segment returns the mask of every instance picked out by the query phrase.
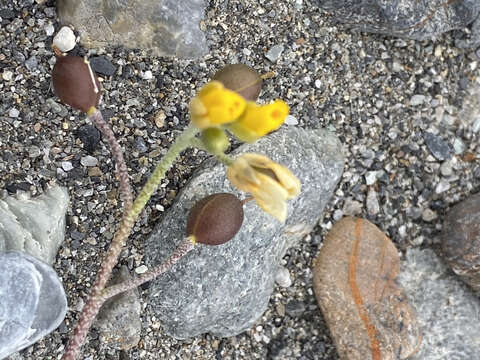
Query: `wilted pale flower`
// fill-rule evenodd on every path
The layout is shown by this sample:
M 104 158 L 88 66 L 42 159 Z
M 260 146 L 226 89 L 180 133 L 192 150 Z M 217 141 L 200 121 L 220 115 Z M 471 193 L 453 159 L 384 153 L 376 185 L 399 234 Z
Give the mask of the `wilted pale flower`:
M 279 128 L 284 122 L 289 112 L 289 108 L 287 104 L 281 100 L 277 100 L 267 105 L 258 105 L 252 102 L 248 102 L 245 110 L 236 122 L 229 124 L 228 128 L 239 140 L 247 142 L 252 142 L 265 135 Z
M 216 127 L 233 122 L 244 112 L 246 106 L 246 102 L 243 97 L 233 91 L 226 89 L 220 81 L 211 81 L 205 85 L 191 101 L 189 105 L 191 120 L 195 126 L 202 130 L 211 127 Z
M 258 205 L 266 212 L 272 215 L 284 223 L 287 215 L 286 200 L 296 197 L 300 193 L 301 183 L 290 170 L 264 156 L 256 154 L 243 154 L 234 160 L 234 161 L 227 169 L 227 177 L 234 186 L 243 191 L 251 193 Z

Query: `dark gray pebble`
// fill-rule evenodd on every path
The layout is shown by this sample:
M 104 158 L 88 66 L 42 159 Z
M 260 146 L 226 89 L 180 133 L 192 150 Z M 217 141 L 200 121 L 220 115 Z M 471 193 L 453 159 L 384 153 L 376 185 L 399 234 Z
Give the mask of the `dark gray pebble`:
M 424 137 L 425 142 L 428 148 L 432 154 L 436 159 L 442 161 L 451 158 L 452 151 L 450 145 L 446 142 L 439 136 L 429 132 L 425 132 Z
M 103 56 L 98 56 L 90 59 L 89 58 L 91 68 L 97 73 L 102 75 L 109 76 L 113 75 L 114 74 L 116 69 L 114 65 L 112 64 L 110 60 Z

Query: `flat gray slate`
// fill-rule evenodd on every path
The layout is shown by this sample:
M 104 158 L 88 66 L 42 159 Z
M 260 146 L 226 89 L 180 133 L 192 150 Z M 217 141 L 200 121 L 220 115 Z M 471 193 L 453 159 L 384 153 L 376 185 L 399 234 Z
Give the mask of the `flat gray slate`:
M 66 189 L 55 185 L 43 194 L 34 198 L 30 198 L 27 194 L 23 194 L 16 197 L 10 196 L 0 201 L 0 251 L 15 250 L 23 251 L 51 265 L 54 261 L 59 247 L 64 240 L 65 230 L 65 215 L 68 207 L 69 197 Z
M 34 343 L 58 327 L 65 317 L 67 306 L 66 297 L 62 285 L 55 272 L 50 266 L 25 253 L 13 251 L 0 253 L 0 359 L 1 359 Z
M 480 12 L 480 2 L 476 0 L 459 0 L 455 1 L 443 0 L 430 0 L 426 1 L 410 0 L 317 0 L 319 7 L 331 13 L 335 19 L 357 30 L 403 37 L 416 40 L 428 39 L 454 29 L 460 29 L 473 22 Z
M 200 28 L 200 22 L 203 18 L 206 5 L 205 0 L 125 0 L 121 1 L 111 0 L 65 0 L 57 2 L 57 11 L 61 22 L 65 24 L 72 24 L 80 33 L 80 38 L 82 45 L 92 48 L 121 45 L 132 48 L 150 49 L 156 55 L 163 55 L 183 57 L 199 57 L 208 51 L 205 35 Z
M 420 350 L 411 360 L 417 360 L 478 359 L 480 352 L 480 299 L 448 269 L 431 249 L 408 249 L 398 280 L 403 287 L 411 304 L 415 307 L 419 324 L 422 328 L 423 338 Z
M 266 309 L 274 286 L 274 280 L 279 263 L 288 248 L 297 245 L 302 238 L 311 231 L 319 219 L 343 172 L 344 161 L 341 144 L 334 135 L 325 130 L 305 130 L 289 126 L 250 145 L 243 145 L 234 153 L 255 152 L 266 155 L 291 169 L 302 182 L 302 192 L 298 198 L 289 202 L 287 219 L 284 225 L 264 212 L 252 201 L 245 206 L 245 218 L 241 229 L 234 239 L 223 245 L 214 247 L 199 245 L 169 272 L 153 281 L 149 295 L 149 302 L 153 307 L 166 333 L 176 338 L 182 339 L 209 332 L 219 336 L 232 336 L 250 328 Z M 145 250 L 147 265 L 151 267 L 158 264 L 168 257 L 185 235 L 186 218 L 189 210 L 196 201 L 207 195 L 219 192 L 232 192 L 244 198 L 247 194 L 236 192 L 225 177 L 225 167 L 212 159 L 205 162 L 185 187 L 147 241 Z

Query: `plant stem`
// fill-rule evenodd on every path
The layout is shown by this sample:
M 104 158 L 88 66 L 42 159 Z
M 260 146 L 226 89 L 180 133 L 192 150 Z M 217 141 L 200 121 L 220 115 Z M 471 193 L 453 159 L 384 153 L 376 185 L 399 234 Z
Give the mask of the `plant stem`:
M 217 153 L 211 153 L 212 155 L 216 156 L 218 160 L 226 166 L 230 166 L 233 162 L 234 160 L 231 156 L 221 152 Z M 205 148 L 204 144 L 200 139 L 196 138 L 192 140 L 192 145 L 193 145 L 199 149 L 203 150 L 210 153 L 206 148 Z
M 163 178 L 166 172 L 173 164 L 180 152 L 191 145 L 191 141 L 198 132 L 197 128 L 189 125 L 178 138 L 161 160 L 135 200 L 132 206 L 126 209 L 119 228 L 116 232 L 102 267 L 97 275 L 97 279 L 87 302 L 84 307 L 79 320 L 72 336 L 66 352 L 62 358 L 64 360 L 75 360 L 79 354 L 81 347 L 90 328 L 104 300 L 102 296 L 102 292 L 110 275 L 112 270 L 137 218 Z
M 102 292 L 102 296 L 104 301 L 118 294 L 135 288 L 157 277 L 167 271 L 183 257 L 193 249 L 195 245 L 193 241 L 187 236 L 167 259 L 165 262 L 151 269 L 147 272 L 136 278 L 130 279 L 121 283 L 105 288 Z

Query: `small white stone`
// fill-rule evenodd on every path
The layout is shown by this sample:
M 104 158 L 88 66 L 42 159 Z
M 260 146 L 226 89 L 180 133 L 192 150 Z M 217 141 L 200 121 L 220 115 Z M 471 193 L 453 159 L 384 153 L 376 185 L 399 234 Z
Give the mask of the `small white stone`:
M 457 138 L 455 138 L 453 142 L 453 148 L 456 155 L 458 155 L 462 154 L 465 150 L 466 147 L 464 143 L 461 139 Z
M 146 272 L 147 272 L 148 269 L 146 265 L 142 265 L 138 267 L 135 270 L 136 273 L 138 274 L 142 274 Z
M 54 33 L 55 29 L 52 23 L 48 23 L 45 27 L 44 29 L 46 33 L 47 36 L 52 36 Z
M 242 51 L 242 53 L 246 56 L 250 56 L 251 54 L 251 50 L 250 50 L 246 48 L 245 47 Z
M 53 40 L 53 44 L 59 51 L 63 52 L 67 52 L 71 50 L 75 47 L 76 40 L 75 35 L 73 31 L 70 27 L 67 26 L 63 26 L 55 36 Z
M 290 126 L 295 125 L 299 124 L 298 123 L 298 119 L 291 115 L 288 115 L 285 120 L 285 124 Z
M 14 108 L 11 108 L 9 111 L 9 117 L 13 118 L 17 118 L 18 117 L 20 113 L 18 109 Z
M 67 171 L 71 171 L 73 168 L 73 166 L 71 162 L 69 161 L 63 161 L 61 164 L 63 170 L 69 172 Z
M 84 166 L 89 167 L 93 167 L 97 165 L 99 160 L 94 157 L 89 155 L 88 156 L 82 157 L 80 161 L 80 163 Z
M 443 179 L 441 179 L 438 183 L 435 189 L 435 193 L 439 194 L 444 192 L 450 189 L 450 184 L 447 180 Z
M 153 78 L 153 75 L 151 71 L 149 70 L 145 71 L 142 75 L 142 79 L 147 80 L 149 80 Z
M 452 175 L 453 171 L 452 170 L 452 166 L 451 162 L 447 160 L 448 161 L 444 161 L 440 167 L 440 171 L 442 175 L 443 176 L 447 177 Z
M 473 122 L 472 126 L 472 130 L 475 134 L 476 133 L 480 131 L 480 115 L 479 118 L 478 116 L 474 122 Z
M 13 77 L 13 72 L 8 70 L 5 70 L 2 74 L 2 76 L 3 80 L 8 81 L 10 81 Z
M 410 105 L 413 106 L 417 106 L 423 104 L 426 98 L 424 95 L 422 95 L 416 94 L 418 95 L 413 95 L 410 101 Z
M 428 208 L 422 212 L 422 219 L 427 222 L 430 222 L 437 218 L 437 213 L 432 210 Z
M 343 211 L 339 209 L 336 209 L 333 214 L 333 218 L 335 221 L 339 221 L 343 216 Z
M 321 80 L 317 79 L 316 81 L 315 79 L 315 86 L 318 90 L 320 88 L 322 84 Z
M 375 184 L 375 183 L 377 179 L 377 172 L 375 171 L 369 171 L 365 176 L 365 180 L 367 185 L 371 185 Z
M 367 194 L 366 201 L 366 205 L 368 214 L 371 215 L 375 215 L 379 213 L 380 209 L 379 200 L 378 202 L 377 192 L 372 188 L 370 188 Z
M 284 267 L 279 267 L 275 276 L 275 282 L 280 286 L 286 288 L 291 286 L 292 282 L 289 271 Z

